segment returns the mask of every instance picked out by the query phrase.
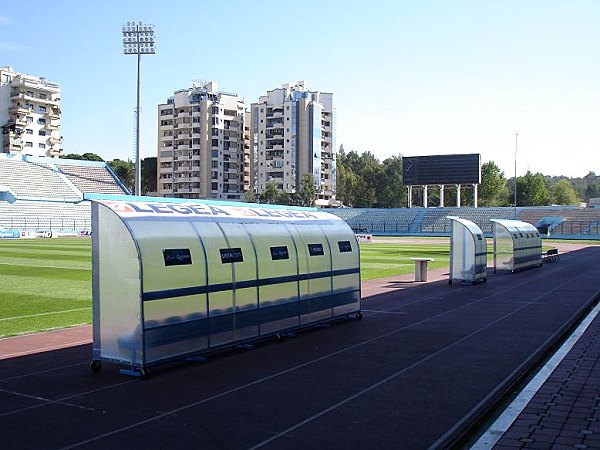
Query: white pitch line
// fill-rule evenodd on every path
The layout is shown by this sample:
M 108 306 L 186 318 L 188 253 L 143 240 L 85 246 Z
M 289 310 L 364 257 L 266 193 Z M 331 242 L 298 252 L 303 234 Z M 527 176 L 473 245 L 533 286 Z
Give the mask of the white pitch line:
M 27 318 L 34 317 L 50 315 L 79 311 L 92 309 L 91 305 L 90 307 L 81 308 L 66 310 L 50 312 L 33 314 L 29 315 L 19 316 L 8 317 L 4 318 L 0 318 L 0 321 L 11 320 Z

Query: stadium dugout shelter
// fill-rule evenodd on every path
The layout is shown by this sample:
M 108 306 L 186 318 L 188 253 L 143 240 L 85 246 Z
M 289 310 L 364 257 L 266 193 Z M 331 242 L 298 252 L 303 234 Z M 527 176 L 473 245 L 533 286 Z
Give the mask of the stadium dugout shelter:
M 252 341 L 269 336 L 280 337 L 301 328 L 347 317 L 361 319 L 361 295 L 359 246 L 352 230 L 341 218 L 316 209 L 211 201 L 141 197 L 86 195 L 92 204 L 93 351 L 91 369 L 100 370 L 102 360 L 129 366 L 123 373 L 142 377 L 149 366 L 171 360 L 201 355 L 224 347 L 249 345 Z
M 461 281 L 466 284 L 474 284 L 481 281 L 487 282 L 487 246 L 486 239 L 481 229 L 474 223 L 466 219 L 463 219 L 456 216 L 446 216 L 451 221 L 450 250 L 450 258 L 449 285 L 454 281 Z
M 516 220 L 494 219 L 489 219 L 493 223 L 494 247 L 494 271 L 508 271 L 512 272 L 529 268 L 542 266 L 542 239 L 538 231 L 535 226 L 529 223 Z

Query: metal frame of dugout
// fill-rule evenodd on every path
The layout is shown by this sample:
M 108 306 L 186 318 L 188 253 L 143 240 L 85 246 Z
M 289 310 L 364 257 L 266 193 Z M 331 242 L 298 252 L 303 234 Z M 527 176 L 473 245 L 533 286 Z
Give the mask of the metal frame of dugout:
M 542 267 L 542 239 L 537 229 L 531 224 L 517 220 L 489 219 L 494 225 L 494 270 L 495 274 L 499 270 L 513 272 L 533 267 Z
M 91 370 L 99 371 L 103 360 L 130 366 L 120 372 L 143 377 L 148 366 L 171 360 L 198 356 L 224 347 L 247 346 L 252 340 L 286 333 L 304 327 L 345 317 L 361 318 L 360 249 L 353 231 L 342 219 L 316 209 L 176 199 L 152 199 L 145 197 L 100 196 L 89 195 L 85 198 L 92 201 L 92 231 L 93 345 Z
M 487 244 L 486 239 L 481 229 L 474 222 L 454 216 L 447 216 L 447 219 L 451 220 L 450 247 L 450 258 L 449 285 L 455 280 L 469 284 L 473 284 L 480 281 L 487 282 Z

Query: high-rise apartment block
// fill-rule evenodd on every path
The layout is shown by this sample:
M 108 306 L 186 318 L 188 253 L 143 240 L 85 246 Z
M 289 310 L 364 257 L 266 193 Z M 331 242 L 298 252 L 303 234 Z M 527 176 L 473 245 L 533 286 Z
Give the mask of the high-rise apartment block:
M 60 123 L 61 115 L 60 104 L 61 90 L 59 85 L 48 81 L 42 77 L 38 77 L 15 72 L 11 67 L 0 67 L 0 125 L 2 129 L 2 152 L 36 156 L 59 157 L 62 153 L 61 145 L 63 141 L 60 132 Z
M 242 200 L 250 185 L 249 130 L 245 123 L 247 115 L 244 102 L 234 94 L 217 91 L 216 82 L 200 82 L 194 84 L 191 88 L 178 91 L 163 104 L 158 105 L 158 195 L 167 197 Z
M 259 194 L 265 192 L 268 182 L 274 182 L 279 190 L 289 193 L 294 193 L 300 189 L 300 181 L 303 174 L 311 174 L 320 199 L 330 199 L 335 195 L 336 179 L 334 118 L 332 94 L 309 90 L 303 80 L 296 83 L 285 83 L 282 88 L 269 91 L 251 106 L 252 125 L 251 144 L 253 155 L 254 191 Z

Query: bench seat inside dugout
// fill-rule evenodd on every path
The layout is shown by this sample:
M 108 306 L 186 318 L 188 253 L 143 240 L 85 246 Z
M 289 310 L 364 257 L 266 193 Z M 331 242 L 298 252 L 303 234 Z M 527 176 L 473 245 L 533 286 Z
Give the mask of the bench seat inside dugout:
M 194 355 L 350 315 L 360 317 L 360 263 L 359 248 L 353 232 L 344 221 L 335 216 L 315 209 L 187 200 L 125 197 L 98 198 L 87 196 L 92 201 L 93 321 L 93 361 L 108 361 L 128 364 L 135 371 L 168 360 Z

